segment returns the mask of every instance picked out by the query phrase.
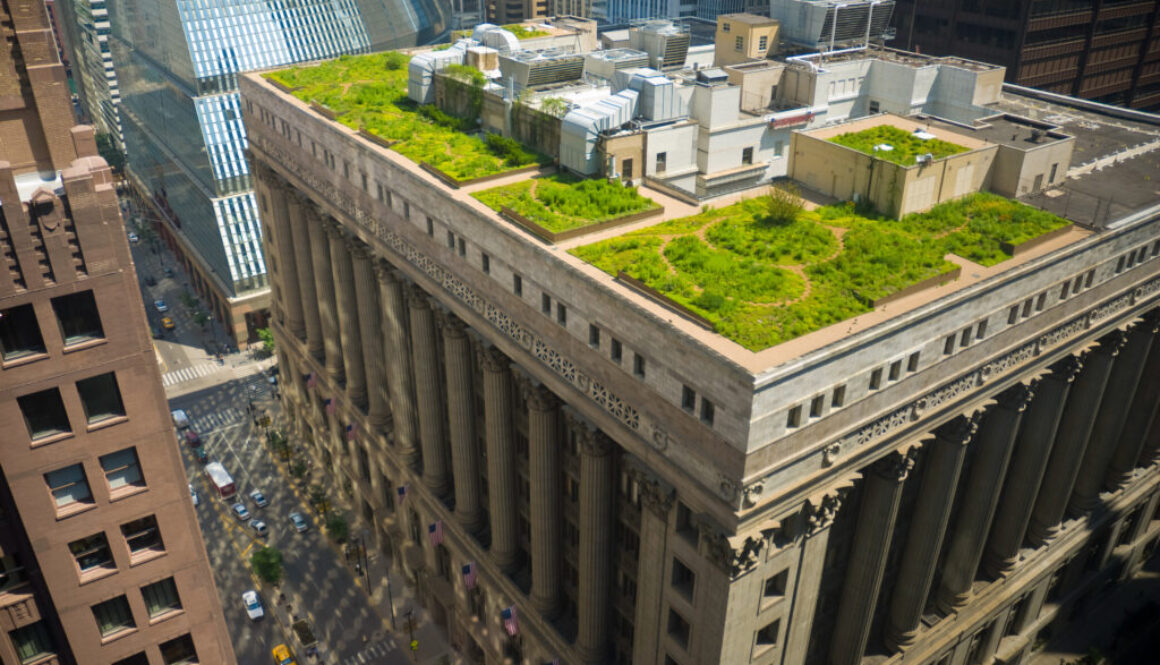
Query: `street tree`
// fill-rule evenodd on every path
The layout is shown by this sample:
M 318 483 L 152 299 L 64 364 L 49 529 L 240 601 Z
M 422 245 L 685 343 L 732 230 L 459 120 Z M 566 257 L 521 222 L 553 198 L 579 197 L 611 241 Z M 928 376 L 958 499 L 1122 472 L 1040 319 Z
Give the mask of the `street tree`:
M 345 518 L 341 515 L 335 514 L 330 517 L 326 523 L 326 529 L 328 534 L 331 539 L 340 544 L 345 543 L 349 535 L 349 526 Z
M 264 351 L 269 354 L 272 354 L 275 350 L 275 341 L 272 332 L 269 328 L 262 328 L 257 330 L 257 334 L 262 342 Z
M 271 584 L 277 584 L 281 579 L 283 570 L 282 565 L 283 556 L 278 549 L 264 546 L 254 551 L 250 558 L 250 564 L 256 574 L 264 581 Z

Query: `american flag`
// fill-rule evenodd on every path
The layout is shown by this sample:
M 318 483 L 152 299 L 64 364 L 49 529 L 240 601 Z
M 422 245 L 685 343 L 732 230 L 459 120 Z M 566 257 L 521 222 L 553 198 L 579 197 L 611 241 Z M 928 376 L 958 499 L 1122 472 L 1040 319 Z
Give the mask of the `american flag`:
M 357 431 L 357 423 L 351 423 L 346 426 L 346 437 L 348 441 L 356 439 Z
M 428 530 L 430 540 L 433 546 L 441 544 L 444 539 L 443 527 L 441 519 L 429 525 Z
M 403 485 L 397 488 L 397 494 L 399 503 L 401 504 L 405 501 L 408 492 L 407 485 Z
M 476 578 L 477 572 L 474 562 L 470 562 L 462 567 L 462 573 L 466 590 L 473 590 L 476 586 Z
M 306 387 L 311 389 L 316 387 L 318 381 L 317 376 L 313 371 L 306 376 Z
M 501 611 L 501 616 L 505 630 L 509 636 L 513 637 L 519 633 L 519 628 L 517 610 L 515 604 Z
M 325 411 L 328 415 L 333 415 L 336 413 L 337 405 L 333 398 L 329 398 L 324 401 Z

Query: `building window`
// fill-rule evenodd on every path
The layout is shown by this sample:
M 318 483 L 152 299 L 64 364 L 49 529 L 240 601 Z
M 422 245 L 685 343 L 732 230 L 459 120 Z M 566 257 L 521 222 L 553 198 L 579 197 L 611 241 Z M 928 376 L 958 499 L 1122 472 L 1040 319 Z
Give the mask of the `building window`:
M 839 408 L 843 406 L 845 397 L 846 385 L 842 385 L 834 388 L 832 395 L 831 404 L 832 408 Z
M 1015 305 L 1010 308 L 1007 321 L 1008 325 L 1014 325 L 1018 319 L 1019 311 L 1019 306 Z
M 816 418 L 821 416 L 824 408 L 824 395 L 818 395 L 811 399 L 809 414 L 811 418 Z
M 135 487 L 144 487 L 145 483 L 139 465 L 139 459 L 133 447 L 100 457 L 100 462 L 105 474 L 109 488 L 114 493 L 122 488 Z
M 155 516 L 151 515 L 121 525 L 121 530 L 130 552 L 134 557 L 138 555 L 163 552 L 164 546 Z
M 162 660 L 165 665 L 189 665 L 199 662 L 194 646 L 193 639 L 187 634 L 166 642 L 160 644 L 160 649 Z
M 513 291 L 515 295 L 522 297 L 523 292 L 522 285 L 522 277 L 518 274 L 513 274 Z
M 47 353 L 32 304 L 25 304 L 0 311 L 0 353 L 4 362 L 35 355 Z
M 611 351 L 610 356 L 613 361 L 620 363 L 622 359 L 622 344 L 617 338 L 611 338 Z
M 956 336 L 953 334 L 947 337 L 944 341 L 944 347 L 943 351 L 944 355 L 950 355 L 954 352 L 955 346 L 955 340 Z
M 661 152 L 656 154 L 656 165 L 655 172 L 658 174 L 663 174 L 667 169 L 667 152 Z
M 895 381 L 900 378 L 902 361 L 900 360 L 896 360 L 890 364 L 889 369 L 888 379 L 891 381 Z
M 765 580 L 762 592 L 762 597 L 763 601 L 768 601 L 783 598 L 786 592 L 788 577 L 788 568 Z
M 430 237 L 434 237 L 434 224 L 432 219 L 429 216 L 426 220 L 427 233 Z
M 350 180 L 350 164 L 344 159 L 344 178 Z
M 1046 297 L 1046 293 L 1040 293 L 1036 300 L 1036 312 L 1041 311 L 1044 309 Z
M 1094 278 L 1094 269 L 1090 269 L 1086 275 L 1084 282 L 1084 287 L 1089 288 L 1092 286 Z
M 448 248 L 455 250 L 455 236 L 452 231 L 448 230 L 446 233 L 446 240 Z
M 381 183 L 376 181 L 376 199 L 381 202 L 385 201 L 384 189 Z
M 76 384 L 88 424 L 94 424 L 108 419 L 126 416 L 115 374 L 111 372 L 79 381 Z
M 1125 256 L 1119 257 L 1115 271 L 1117 274 L 1123 271 L 1125 264 Z
M 130 630 L 136 627 L 126 596 L 120 596 L 91 607 L 101 636 L 106 637 L 125 630 Z
M 668 618 L 668 622 L 667 631 L 670 637 L 683 648 L 687 650 L 689 642 L 690 632 L 690 626 L 687 620 L 675 611 L 670 608 Z
M 168 578 L 158 582 L 142 587 L 141 591 L 144 599 L 148 616 L 152 619 L 170 612 L 182 609 L 180 599 L 173 578 Z
M 691 509 L 682 501 L 678 501 L 675 527 L 676 533 L 695 546 L 698 541 L 698 531 L 693 521 L 693 517 Z
M 490 274 L 490 256 L 485 253 L 481 253 L 481 265 L 482 269 L 485 274 Z
M 460 257 L 466 257 L 466 247 L 464 238 L 460 237 L 458 240 L 458 252 Z
M 567 325 L 567 308 L 564 304 L 558 303 L 556 308 L 556 312 L 557 320 L 560 325 Z
M 753 147 L 745 147 L 742 152 L 742 157 L 741 161 L 743 165 L 751 165 L 753 162 Z
M 93 504 L 93 499 L 82 465 L 78 463 L 73 465 L 44 474 L 47 483 L 58 510 L 75 504 Z
M 17 400 L 25 421 L 30 436 L 33 441 L 59 434 L 71 432 L 69 421 L 58 388 L 51 388 L 40 392 L 22 396 Z
M 687 599 L 692 600 L 694 594 L 695 576 L 694 572 L 685 565 L 677 558 L 673 557 L 673 562 L 671 580 L 672 587 L 682 594 Z
M 551 312 L 551 297 L 546 293 L 542 293 L 541 298 L 541 309 L 543 314 L 550 316 Z
M 880 112 L 880 102 L 876 100 L 870 100 L 868 106 L 868 114 L 876 114 Z
M 737 36 L 735 39 L 735 51 L 742 51 L 744 44 L 744 38 L 741 36 Z
M 1026 318 L 1030 316 L 1033 303 L 1033 300 L 1029 298 L 1023 303 L 1022 312 L 1022 317 Z
M 972 339 L 972 329 L 969 327 L 961 331 L 960 342 L 960 347 L 966 347 L 971 343 Z
M 53 639 L 46 626 L 46 622 L 42 620 L 8 633 L 20 664 L 30 663 L 56 652 L 56 646 Z
M 600 328 L 594 324 L 589 324 L 589 345 L 593 348 L 600 348 Z
M 907 364 L 907 371 L 912 373 L 918 370 L 919 366 L 920 356 L 920 352 L 914 352 L 908 357 Z
M 642 379 L 646 377 L 646 362 L 644 356 L 638 353 L 634 353 L 633 374 Z
M 404 214 L 404 218 L 409 221 L 411 216 L 410 211 L 410 206 L 409 202 L 404 202 L 403 204 Z
M 138 652 L 137 654 L 121 660 L 114 662 L 113 665 L 149 665 L 148 658 L 144 652 Z
M 700 420 L 711 427 L 713 425 L 715 416 L 715 405 L 709 399 L 702 398 Z
M 1068 297 L 1071 285 L 1070 281 L 1062 283 L 1060 294 L 1060 300 L 1064 300 Z
M 111 570 L 116 569 L 105 534 L 101 532 L 91 536 L 69 543 L 69 548 L 82 574 L 102 569 Z
M 797 405 L 791 408 L 790 408 L 787 414 L 787 420 L 786 424 L 787 428 L 796 428 L 800 426 L 801 422 L 801 415 L 802 409 L 801 405 Z
M 696 394 L 694 390 L 686 385 L 682 385 L 682 408 L 691 413 L 695 408 Z
M 730 32 L 730 25 L 728 22 L 724 22 L 723 24 L 722 22 L 722 31 L 725 32 Z
M 93 292 L 89 290 L 51 299 L 52 305 L 57 318 L 65 346 L 95 339 L 103 339 L 104 335 Z
M 23 585 L 27 582 L 28 578 L 24 568 L 17 559 L 15 554 L 0 557 L 0 594 Z
M 878 368 L 873 370 L 870 376 L 869 385 L 869 390 L 877 390 L 881 387 L 882 373 L 882 368 Z
M 1072 290 L 1074 294 L 1078 294 L 1081 290 L 1083 286 L 1083 277 L 1084 276 L 1080 275 L 1075 278 L 1073 285 Z
M 987 328 L 987 321 L 982 319 L 976 326 L 975 336 L 976 340 L 981 340 L 985 335 Z
M 759 51 L 766 51 L 768 47 L 768 36 L 763 35 L 759 37 L 759 45 L 758 47 Z
M 776 647 L 780 624 L 780 618 L 768 624 L 756 633 L 756 646 L 760 648 Z
M 361 178 L 361 182 L 363 191 L 369 191 L 368 180 L 368 176 L 364 173 L 360 173 Z

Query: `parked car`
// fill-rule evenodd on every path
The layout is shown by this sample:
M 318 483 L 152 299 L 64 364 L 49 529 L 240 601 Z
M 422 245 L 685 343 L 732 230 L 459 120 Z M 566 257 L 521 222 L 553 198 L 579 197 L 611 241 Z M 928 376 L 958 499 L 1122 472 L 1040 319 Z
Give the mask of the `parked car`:
M 268 506 L 268 501 L 260 490 L 254 489 L 249 494 L 250 499 L 252 500 L 256 507 L 261 508 Z
M 279 644 L 272 649 L 272 654 L 274 661 L 277 665 L 297 665 L 288 647 L 284 644 Z
M 133 232 L 129 232 L 127 235 L 130 242 L 136 244 L 139 240 L 139 235 Z
M 199 496 L 195 489 L 193 488 L 192 484 L 189 484 L 189 489 L 191 497 L 191 500 L 194 506 L 199 506 Z
M 179 430 L 188 428 L 190 424 L 188 416 L 184 410 L 180 409 L 176 409 L 171 412 L 172 419 L 175 425 Z
M 175 323 L 171 317 L 166 316 L 161 319 L 161 323 L 162 327 L 166 330 L 172 330 L 176 327 Z
M 203 464 L 207 464 L 209 460 L 208 455 L 204 448 L 199 446 L 192 449 L 192 453 L 198 463 Z
M 232 510 L 238 520 L 243 521 L 249 520 L 251 516 L 249 511 L 244 504 L 239 502 L 232 505 Z
M 192 447 L 198 447 L 202 445 L 202 441 L 198 433 L 191 429 L 184 430 L 184 437 L 187 444 Z
M 258 537 L 265 537 L 268 533 L 268 529 L 266 524 L 263 520 L 254 519 L 248 524 Z
M 256 590 L 247 590 L 242 595 L 242 601 L 248 616 L 252 620 L 261 619 L 264 615 L 264 609 Z
M 309 528 L 309 524 L 301 513 L 297 512 L 291 512 L 289 515 L 289 519 L 298 533 L 306 532 Z
M 166 302 L 162 299 L 158 299 L 154 301 L 154 305 L 156 309 L 159 313 L 165 313 L 169 311 L 169 308 Z

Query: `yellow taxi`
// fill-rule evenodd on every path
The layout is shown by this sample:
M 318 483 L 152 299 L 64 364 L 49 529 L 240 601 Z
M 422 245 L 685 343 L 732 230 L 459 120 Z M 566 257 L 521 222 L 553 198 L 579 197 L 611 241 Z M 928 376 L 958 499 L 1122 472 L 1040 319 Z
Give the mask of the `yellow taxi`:
M 167 330 L 172 330 L 176 328 L 175 323 L 172 318 L 168 317 L 163 317 L 161 320 L 161 324 L 163 328 Z
M 288 647 L 284 644 L 279 644 L 272 649 L 272 654 L 275 662 L 279 665 L 297 665 Z

